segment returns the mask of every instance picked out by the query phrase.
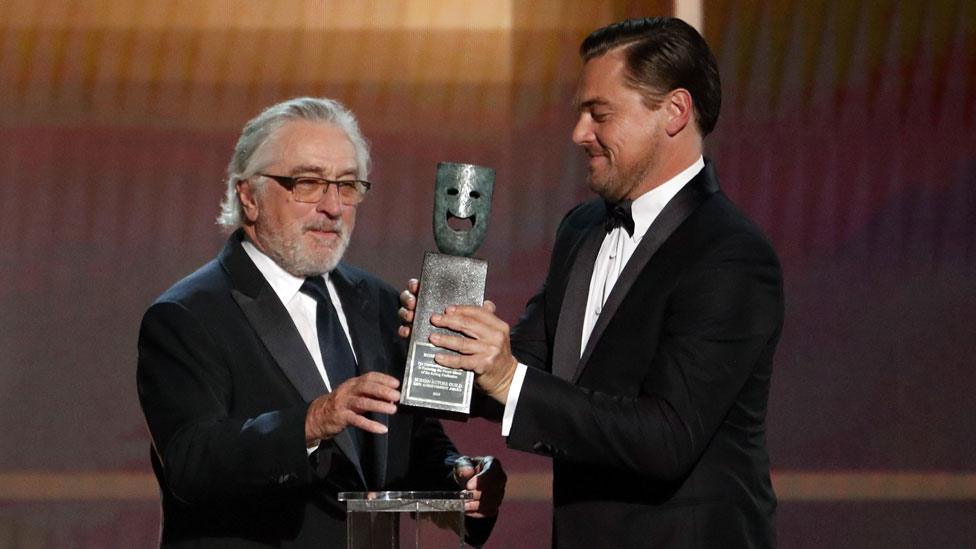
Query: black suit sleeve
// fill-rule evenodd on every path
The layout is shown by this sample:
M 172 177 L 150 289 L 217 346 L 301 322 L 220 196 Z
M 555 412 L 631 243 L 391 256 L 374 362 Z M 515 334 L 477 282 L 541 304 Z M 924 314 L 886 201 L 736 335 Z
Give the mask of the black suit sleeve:
M 232 417 L 229 413 L 233 380 L 222 353 L 198 318 L 179 303 L 161 302 L 151 307 L 144 317 L 140 331 L 137 381 L 139 396 L 153 440 L 154 452 L 164 471 L 168 489 L 185 502 L 197 502 L 216 498 L 253 495 L 312 481 L 316 475 L 305 450 L 304 423 L 307 404 L 261 413 L 252 417 Z
M 548 371 L 549 355 L 550 351 L 546 334 L 545 304 L 546 294 L 546 284 L 539 291 L 527 304 L 525 311 L 511 331 L 510 340 L 513 351 L 518 361 L 532 367 Z
M 755 367 L 774 346 L 782 323 L 782 279 L 777 259 L 768 244 L 757 234 L 743 233 L 724 239 L 691 265 L 670 294 L 658 346 L 636 397 L 608 394 L 578 386 L 570 382 L 530 368 L 521 391 L 508 444 L 512 448 L 545 454 L 567 461 L 612 467 L 663 480 L 676 480 L 689 471 L 723 421 Z

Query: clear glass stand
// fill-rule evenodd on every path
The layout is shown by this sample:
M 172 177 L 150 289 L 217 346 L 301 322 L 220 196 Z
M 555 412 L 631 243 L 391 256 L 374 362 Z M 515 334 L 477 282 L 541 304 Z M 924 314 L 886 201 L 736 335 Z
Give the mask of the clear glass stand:
M 337 499 L 347 503 L 347 548 L 352 549 L 391 549 L 464 547 L 464 503 L 474 496 L 468 491 L 411 491 L 397 492 L 385 491 L 381 492 L 340 492 Z M 409 520 L 400 520 L 405 514 Z

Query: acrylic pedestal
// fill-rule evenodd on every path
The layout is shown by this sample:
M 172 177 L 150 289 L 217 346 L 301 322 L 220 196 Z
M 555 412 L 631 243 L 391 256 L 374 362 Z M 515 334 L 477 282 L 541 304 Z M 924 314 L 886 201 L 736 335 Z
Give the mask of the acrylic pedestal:
M 352 549 L 383 549 L 464 548 L 464 503 L 472 498 L 471 492 L 429 491 L 415 491 L 391 492 L 339 492 L 339 500 L 345 502 L 347 507 L 347 548 Z

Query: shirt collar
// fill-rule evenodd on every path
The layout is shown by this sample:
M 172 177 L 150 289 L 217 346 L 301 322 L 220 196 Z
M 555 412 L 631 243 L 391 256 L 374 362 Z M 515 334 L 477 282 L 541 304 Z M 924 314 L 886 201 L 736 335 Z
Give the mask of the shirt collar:
M 289 303 L 299 292 L 299 291 L 306 278 L 295 276 L 285 270 L 272 259 L 255 246 L 252 242 L 246 239 L 242 241 L 242 247 L 272 288 L 283 304 Z M 327 282 L 329 276 L 325 275 Z
M 639 241 L 649 229 L 652 223 L 674 196 L 704 168 L 704 160 L 700 155 L 694 163 L 667 181 L 645 193 L 633 201 L 631 209 L 634 220 L 634 241 Z

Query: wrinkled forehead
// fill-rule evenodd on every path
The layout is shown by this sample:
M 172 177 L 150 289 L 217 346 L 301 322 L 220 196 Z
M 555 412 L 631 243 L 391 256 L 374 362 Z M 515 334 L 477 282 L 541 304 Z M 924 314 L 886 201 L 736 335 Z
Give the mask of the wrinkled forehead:
M 256 151 L 252 165 L 259 169 L 277 168 L 289 171 L 291 175 L 298 172 L 329 176 L 351 172 L 355 173 L 359 170 L 355 148 L 346 132 L 333 123 L 299 120 L 286 122 L 271 134 Z

